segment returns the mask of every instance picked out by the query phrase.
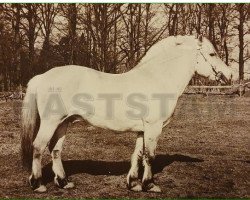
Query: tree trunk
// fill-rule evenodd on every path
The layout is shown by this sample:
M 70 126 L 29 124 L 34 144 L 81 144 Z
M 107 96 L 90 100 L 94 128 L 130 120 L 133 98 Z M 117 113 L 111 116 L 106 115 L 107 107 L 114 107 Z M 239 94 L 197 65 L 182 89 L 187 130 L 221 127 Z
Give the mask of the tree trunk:
M 229 54 L 227 44 L 226 38 L 224 38 L 224 45 L 225 57 L 225 61 L 226 65 L 229 65 Z
M 34 63 L 35 49 L 34 45 L 35 45 L 36 34 L 37 16 L 37 5 L 35 4 L 26 4 L 26 7 L 28 11 L 27 15 L 28 25 L 27 36 L 28 34 L 28 47 L 29 51 L 28 56 L 29 54 L 28 66 L 29 70 L 28 77 L 26 78 L 30 79 L 33 76 L 35 75 Z
M 201 33 L 201 20 L 202 6 L 199 4 L 197 4 L 197 10 L 198 14 L 197 15 L 197 19 L 196 30 L 198 35 L 202 34 Z
M 20 22 L 21 18 L 20 11 L 21 11 L 20 4 L 13 4 L 13 6 L 16 10 L 15 15 L 15 19 L 13 30 L 14 28 L 14 59 L 13 68 L 14 72 L 13 77 L 14 81 L 13 79 L 15 85 L 19 85 L 20 83 L 20 51 L 21 47 L 20 36 Z
M 215 15 L 214 17 L 215 13 L 214 11 L 215 7 L 215 4 L 209 3 L 208 6 L 208 24 L 209 30 L 208 37 L 210 41 L 211 41 L 217 51 L 216 41 L 215 43 L 215 37 L 214 22 L 215 20 L 214 19 Z
M 148 27 L 149 29 L 150 14 L 150 4 L 146 4 L 146 15 L 145 24 L 144 39 L 144 52 L 148 51 L 147 50 L 148 42 L 148 33 L 149 35 L 148 31 L 149 33 Z
M 69 30 L 70 48 L 70 53 L 69 64 L 76 64 L 76 54 L 77 52 L 75 47 L 76 45 L 76 35 L 77 17 L 77 8 L 75 3 L 70 3 L 68 9 L 68 26 Z
M 244 80 L 244 23 L 245 19 L 244 10 L 244 4 L 238 4 L 239 20 L 238 30 L 239 32 L 239 81 Z

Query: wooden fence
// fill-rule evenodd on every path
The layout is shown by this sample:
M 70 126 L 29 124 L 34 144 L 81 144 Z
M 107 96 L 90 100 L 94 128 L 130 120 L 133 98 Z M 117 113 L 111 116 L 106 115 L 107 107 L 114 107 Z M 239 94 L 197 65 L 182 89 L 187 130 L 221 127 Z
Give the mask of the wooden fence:
M 20 92 L 1 92 L 0 95 L 0 101 L 3 100 L 1 101 L 5 101 L 7 102 L 9 100 L 23 100 L 25 93 L 23 92 L 18 91 Z
M 237 94 L 240 96 L 244 95 L 244 94 L 246 91 L 250 91 L 250 82 L 243 84 L 239 84 L 228 86 L 189 86 L 185 89 L 184 94 L 193 94 L 218 95 L 224 95 Z M 21 100 L 23 99 L 25 94 L 24 92 L 19 90 L 20 91 L 12 92 L 0 92 L 0 101 L 17 100 Z
M 250 90 L 250 82 L 243 84 L 239 84 L 228 86 L 189 86 L 185 89 L 184 93 L 187 94 L 203 94 L 210 95 L 208 94 L 217 95 L 224 95 L 237 94 L 240 96 L 244 95 L 244 93 L 249 90 Z

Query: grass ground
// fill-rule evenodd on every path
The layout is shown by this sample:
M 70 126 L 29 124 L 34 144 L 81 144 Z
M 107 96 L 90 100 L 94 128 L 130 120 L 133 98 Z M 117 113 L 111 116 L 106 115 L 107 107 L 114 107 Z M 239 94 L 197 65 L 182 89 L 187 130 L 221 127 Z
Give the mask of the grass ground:
M 188 197 L 250 197 L 250 182 L 249 178 L 250 170 L 250 156 L 249 152 L 250 130 L 250 97 L 210 96 L 206 97 L 195 95 L 184 95 L 179 100 L 175 114 L 171 123 L 164 129 L 158 145 L 154 171 L 156 180 L 163 190 L 162 194 L 140 193 L 131 192 L 126 189 L 125 179 L 130 165 L 130 159 L 135 143 L 136 135 L 130 132 L 124 133 L 117 133 L 92 127 L 82 122 L 70 126 L 63 152 L 64 167 L 67 173 L 76 184 L 76 188 L 69 190 L 58 189 L 52 182 L 53 176 L 51 169 L 50 158 L 47 151 L 43 161 L 44 167 L 43 171 L 48 190 L 46 194 L 36 194 L 28 187 L 27 180 L 29 173 L 21 167 L 19 152 L 20 142 L 20 108 L 21 102 L 0 102 L 0 198 L 9 197 L 37 197 L 45 198 L 68 197 L 75 198 L 79 197 L 106 198 L 116 197 L 139 198 Z

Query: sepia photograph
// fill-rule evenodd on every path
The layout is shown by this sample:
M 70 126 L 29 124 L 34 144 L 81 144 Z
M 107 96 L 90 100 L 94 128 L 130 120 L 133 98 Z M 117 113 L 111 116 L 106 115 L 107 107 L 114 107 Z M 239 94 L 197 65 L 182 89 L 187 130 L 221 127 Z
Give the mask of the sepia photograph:
M 250 21 L 250 3 L 201 3 L 149 3 L 110 3 L 98 2 L 44 3 L 26 2 L 20 3 L 2 2 L 0 6 L 0 199 L 11 198 L 114 198 L 140 199 L 179 198 L 250 198 Z

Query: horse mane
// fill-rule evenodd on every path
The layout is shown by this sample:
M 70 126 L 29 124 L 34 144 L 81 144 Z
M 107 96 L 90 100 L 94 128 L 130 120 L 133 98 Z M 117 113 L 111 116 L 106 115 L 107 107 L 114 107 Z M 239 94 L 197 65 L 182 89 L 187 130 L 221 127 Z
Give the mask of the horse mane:
M 171 36 L 163 39 L 152 46 L 141 59 L 139 62 L 135 67 L 136 68 L 140 68 L 147 63 L 153 60 L 159 59 L 163 59 L 160 61 L 165 61 L 173 59 L 165 54 L 169 54 L 171 53 L 171 49 L 177 46 L 183 45 L 189 38 L 190 41 L 191 36 L 183 36 L 177 35 L 179 36 Z M 159 63 L 159 60 L 155 61 L 157 62 L 158 61 Z M 192 38 L 194 38 L 193 36 Z

